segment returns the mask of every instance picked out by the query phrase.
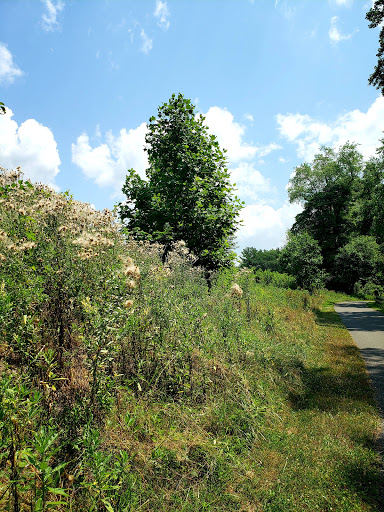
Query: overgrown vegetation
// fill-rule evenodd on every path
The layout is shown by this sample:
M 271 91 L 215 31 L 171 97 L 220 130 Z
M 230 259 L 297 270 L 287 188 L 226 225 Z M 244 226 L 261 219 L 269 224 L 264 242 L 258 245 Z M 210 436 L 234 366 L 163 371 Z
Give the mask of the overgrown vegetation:
M 162 263 L 163 246 L 124 237 L 114 216 L 73 200 L 69 193 L 57 194 L 46 187 L 23 181 L 19 173 L 1 171 L 0 178 L 0 509 L 10 511 L 221 511 L 378 511 L 379 460 L 374 445 L 379 422 L 362 362 L 346 331 L 331 312 L 319 313 L 324 296 L 258 283 L 251 271 L 228 269 L 216 274 L 209 292 L 204 274 L 182 242 L 172 243 L 166 263 Z

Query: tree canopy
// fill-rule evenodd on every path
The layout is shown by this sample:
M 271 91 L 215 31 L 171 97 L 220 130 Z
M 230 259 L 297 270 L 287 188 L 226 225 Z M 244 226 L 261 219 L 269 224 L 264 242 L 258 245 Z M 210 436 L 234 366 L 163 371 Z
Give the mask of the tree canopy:
M 384 0 L 376 0 L 371 8 L 366 14 L 366 18 L 369 22 L 369 28 L 375 28 L 381 25 L 381 28 L 379 36 L 379 46 L 377 55 L 378 61 L 373 72 L 370 76 L 368 82 L 379 90 L 380 90 L 382 95 L 384 95 L 384 24 L 382 25 L 384 21 Z
M 263 251 L 250 247 L 243 250 L 241 266 L 260 268 L 276 263 L 279 271 L 284 271 L 295 277 L 298 286 L 313 289 L 326 284 L 350 292 L 356 288 L 379 292 L 383 290 L 384 274 L 384 139 L 381 140 L 375 156 L 365 161 L 356 144 L 348 142 L 336 150 L 324 146 L 311 162 L 305 162 L 297 167 L 289 183 L 288 190 L 289 199 L 302 205 L 303 209 L 296 217 L 292 227 L 288 234 L 288 241 L 278 255 L 278 250 Z
M 255 248 L 251 247 L 246 247 L 242 252 L 240 266 L 248 268 L 253 268 L 256 270 L 263 270 L 279 271 L 280 269 L 279 261 L 280 249 L 263 250 L 259 250 Z
M 331 273 L 331 285 L 352 291 L 355 282 L 377 282 L 381 279 L 378 270 L 379 252 L 384 250 L 384 146 L 377 148 L 377 156 L 365 161 L 357 148 L 357 144 L 346 143 L 337 151 L 323 147 L 312 163 L 305 163 L 295 169 L 295 174 L 290 180 L 288 193 L 291 202 L 300 202 L 303 206 L 303 211 L 297 215 L 290 232 L 297 235 L 307 233 L 316 240 L 321 250 L 325 270 Z
M 336 268 L 338 272 L 338 279 L 343 284 L 343 288 L 349 291 L 353 291 L 354 284 L 359 281 L 364 284 L 370 281 L 375 281 L 379 282 L 381 277 L 381 269 L 383 261 L 383 257 L 380 251 L 380 248 L 374 237 L 361 235 L 352 239 L 344 246 L 339 250 L 336 256 Z
M 279 260 L 281 266 L 284 271 L 296 278 L 297 285 L 302 288 L 312 291 L 312 290 L 324 287 L 325 284 L 326 274 L 322 268 L 323 259 L 319 245 L 315 239 L 306 232 L 296 235 L 289 233 L 287 243 L 281 252 Z
M 194 105 L 180 93 L 177 95 L 173 94 L 168 103 L 164 103 L 159 107 L 157 117 L 153 116 L 149 120 L 146 138 L 146 149 L 148 156 L 149 166 L 146 172 L 146 180 L 142 179 L 134 169 L 130 169 L 122 190 L 127 199 L 118 205 L 120 216 L 130 233 L 137 239 L 156 241 L 165 245 L 165 253 L 174 241 L 183 240 L 191 251 L 197 256 L 197 264 L 213 270 L 230 264 L 234 256 L 232 252 L 234 235 L 239 224 L 238 215 L 243 203 L 234 195 L 234 188 L 230 183 L 224 150 L 220 148 L 215 136 L 209 134 L 202 115 L 196 116 Z
M 357 144 L 345 143 L 338 152 L 330 148 L 323 147 L 312 163 L 305 163 L 297 167 L 294 174 L 289 183 L 288 194 L 291 202 L 300 202 L 305 209 L 297 216 L 291 231 L 296 234 L 307 232 L 317 240 L 320 246 L 327 270 L 331 268 L 337 250 L 347 242 L 355 221 L 351 214 L 351 206 L 359 189 L 360 180 L 363 170 L 363 157 L 357 150 Z

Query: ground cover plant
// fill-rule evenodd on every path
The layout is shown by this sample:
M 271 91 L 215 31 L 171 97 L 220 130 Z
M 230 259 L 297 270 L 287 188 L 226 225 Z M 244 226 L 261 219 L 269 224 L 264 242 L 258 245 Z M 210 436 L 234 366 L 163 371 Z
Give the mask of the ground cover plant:
M 75 201 L 69 193 L 58 194 L 44 186 L 24 182 L 21 173 L 0 171 L 0 509 L 10 511 L 269 511 L 379 511 L 378 487 L 380 468 L 374 442 L 379 422 L 362 361 L 347 332 L 332 311 L 320 310 L 327 296 L 282 287 L 289 277 L 260 280 L 249 270 L 227 269 L 215 274 L 209 290 L 205 276 L 182 241 L 173 244 L 164 264 L 162 245 L 135 241 L 123 234 L 112 212 L 97 212 L 88 205 Z M 330 302 L 340 296 L 328 295 Z

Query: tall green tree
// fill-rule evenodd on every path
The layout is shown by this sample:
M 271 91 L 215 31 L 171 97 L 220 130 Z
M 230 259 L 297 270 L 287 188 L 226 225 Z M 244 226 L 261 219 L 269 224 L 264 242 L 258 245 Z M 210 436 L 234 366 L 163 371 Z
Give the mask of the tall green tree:
M 338 251 L 336 257 L 337 279 L 343 288 L 351 292 L 355 284 L 359 281 L 364 284 L 369 281 L 378 282 L 381 280 L 381 270 L 383 261 L 383 257 L 379 246 L 374 237 L 361 235 L 354 238 Z
M 360 219 L 359 234 L 364 235 L 371 235 L 375 237 L 378 243 L 384 247 L 384 139 L 381 139 L 381 145 L 376 151 L 377 156 L 371 158 L 365 165 L 361 182 L 361 189 L 358 202 L 358 218 Z
M 337 151 L 330 148 L 323 147 L 312 163 L 305 163 L 297 167 L 294 174 L 289 183 L 288 194 L 291 202 L 297 202 L 303 205 L 303 211 L 297 215 L 292 230 L 292 234 L 309 233 L 319 244 L 327 271 L 332 268 L 337 250 L 348 242 L 349 237 L 355 228 L 355 220 L 351 214 L 351 206 L 355 199 L 360 186 L 360 180 L 363 168 L 363 158 L 356 148 L 356 144 L 346 143 Z
M 384 0 L 376 0 L 371 8 L 366 14 L 366 18 L 369 22 L 369 28 L 375 28 L 381 25 L 381 29 L 379 35 L 379 44 L 378 53 L 375 55 L 378 57 L 378 61 L 373 72 L 370 76 L 368 82 L 379 90 L 380 90 L 382 95 L 384 95 L 384 23 Z
M 173 94 L 168 103 L 163 103 L 158 110 L 158 115 L 150 118 L 146 139 L 149 167 L 146 171 L 145 181 L 131 168 L 122 189 L 127 199 L 118 205 L 120 217 L 135 238 L 156 241 L 165 244 L 165 252 L 169 249 L 174 241 L 183 240 L 198 259 L 197 264 L 212 270 L 229 265 L 235 256 L 232 251 L 234 235 L 239 224 L 238 215 L 243 204 L 234 195 L 234 187 L 230 184 L 224 151 L 220 148 L 215 136 L 209 134 L 202 115 L 196 116 L 194 105 L 180 93 L 177 95 Z
M 322 268 L 323 260 L 318 242 L 310 235 L 306 231 L 297 235 L 290 233 L 288 235 L 288 241 L 281 251 L 279 261 L 281 267 L 283 271 L 295 277 L 297 286 L 312 291 L 324 287 L 327 275 Z

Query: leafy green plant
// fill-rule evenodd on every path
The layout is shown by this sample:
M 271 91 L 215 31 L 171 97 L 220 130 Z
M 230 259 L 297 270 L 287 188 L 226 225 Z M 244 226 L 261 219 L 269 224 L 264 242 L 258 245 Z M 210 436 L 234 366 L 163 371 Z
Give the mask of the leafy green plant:
M 26 457 L 30 450 L 30 440 L 36 424 L 41 417 L 42 409 L 42 395 L 32 389 L 19 377 L 15 378 L 10 371 L 3 371 L 0 380 L 0 449 L 1 473 L 6 482 L 5 489 L 1 491 L 0 504 L 7 505 L 15 511 L 20 511 L 25 500 L 26 491 L 31 487 L 29 470 L 26 464 Z
M 295 277 L 297 285 L 302 288 L 312 291 L 324 287 L 327 275 L 322 268 L 323 259 L 318 242 L 306 232 L 305 232 L 297 235 L 290 233 L 288 241 L 282 250 L 280 256 L 280 263 L 282 267 L 289 274 Z
M 60 505 L 66 505 L 66 501 L 59 499 L 53 500 L 48 498 L 52 496 L 67 497 L 68 495 L 60 485 L 60 476 L 67 463 L 54 464 L 53 459 L 60 449 L 56 442 L 59 436 L 59 433 L 43 426 L 34 435 L 30 449 L 25 450 L 24 456 L 29 465 L 33 468 L 35 476 L 33 491 L 33 512 L 44 512 L 49 509 L 56 508 Z

